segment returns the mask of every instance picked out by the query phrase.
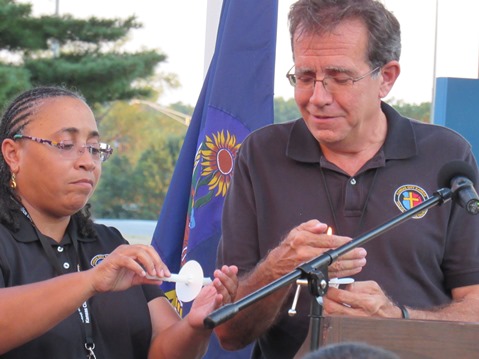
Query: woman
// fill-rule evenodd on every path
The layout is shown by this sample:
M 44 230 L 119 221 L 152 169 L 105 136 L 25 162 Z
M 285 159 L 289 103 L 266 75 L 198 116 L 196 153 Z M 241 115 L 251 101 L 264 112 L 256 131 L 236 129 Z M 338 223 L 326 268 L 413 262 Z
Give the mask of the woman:
M 158 282 L 145 276 L 169 276 L 170 272 L 151 245 L 129 245 L 116 229 L 92 223 L 86 203 L 95 189 L 101 173 L 101 165 L 113 152 L 108 145 L 101 143 L 93 113 L 80 96 L 65 89 L 53 87 L 39 87 L 18 96 L 5 111 L 0 126 L 0 140 L 2 144 L 2 155 L 0 163 L 0 353 L 2 358 L 131 358 L 200 358 L 206 349 L 211 331 L 204 329 L 202 323 L 205 316 L 222 304 L 232 300 L 237 286 L 236 267 L 225 267 L 216 271 L 213 285 L 204 287 L 196 299 L 188 316 L 181 320 L 158 286 Z

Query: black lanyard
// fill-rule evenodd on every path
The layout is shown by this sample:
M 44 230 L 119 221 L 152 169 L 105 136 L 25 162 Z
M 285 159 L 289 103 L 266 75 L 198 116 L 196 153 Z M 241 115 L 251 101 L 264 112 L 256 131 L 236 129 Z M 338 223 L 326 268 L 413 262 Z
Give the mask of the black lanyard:
M 87 352 L 86 358 L 90 359 L 96 359 L 96 356 L 94 352 L 95 344 L 92 337 L 93 335 L 90 310 L 89 312 L 88 300 L 86 300 L 81 307 L 77 308 L 80 318 L 83 324 L 82 330 L 85 340 L 84 346 Z M 74 247 L 77 259 L 77 271 L 79 272 L 81 271 L 79 251 L 79 247 L 78 242 L 75 236 L 69 236 L 72 242 Z M 50 251 L 54 252 L 50 245 Z
M 89 359 L 96 359 L 96 356 L 94 352 L 95 344 L 92 338 L 93 334 L 91 318 L 91 314 L 89 310 L 88 300 L 86 300 L 77 310 L 82 323 L 82 332 L 85 339 L 85 343 L 84 345 L 87 353 L 86 356 Z M 59 276 L 67 273 L 65 269 L 60 264 L 56 258 L 56 256 L 50 244 L 44 236 L 39 232 L 27 210 L 22 205 L 21 209 L 22 213 L 28 218 L 34 229 L 37 237 L 41 244 L 49 262 L 55 269 Z M 77 262 L 77 271 L 81 272 L 79 250 L 79 245 L 75 236 L 69 236 L 75 251 Z

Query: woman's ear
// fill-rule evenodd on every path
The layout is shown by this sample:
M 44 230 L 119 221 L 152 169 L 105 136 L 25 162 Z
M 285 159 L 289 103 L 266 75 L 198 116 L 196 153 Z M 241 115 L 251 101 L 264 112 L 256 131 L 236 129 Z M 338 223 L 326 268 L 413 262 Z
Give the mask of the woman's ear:
M 379 93 L 379 97 L 382 98 L 386 97 L 392 88 L 398 77 L 400 73 L 400 67 L 399 62 L 394 60 L 387 63 L 381 68 L 382 80 L 380 87 Z
M 7 138 L 2 143 L 1 150 L 5 161 L 10 168 L 12 173 L 16 173 L 18 170 L 20 159 L 20 148 L 17 142 L 11 139 Z

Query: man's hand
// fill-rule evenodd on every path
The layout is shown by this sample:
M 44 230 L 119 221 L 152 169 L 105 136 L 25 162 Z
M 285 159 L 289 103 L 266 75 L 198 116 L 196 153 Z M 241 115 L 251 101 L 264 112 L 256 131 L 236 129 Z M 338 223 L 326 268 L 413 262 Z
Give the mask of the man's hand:
M 335 249 L 351 241 L 349 237 L 326 234 L 328 226 L 316 220 L 312 220 L 303 223 L 291 230 L 287 236 L 278 247 L 271 251 L 267 258 L 275 274 L 274 277 L 278 278 L 292 271 L 301 264 L 310 260 L 318 256 L 331 249 Z M 350 276 L 359 273 L 366 262 L 366 250 L 362 248 L 356 248 L 338 258 L 338 260 L 329 267 L 329 278 Z
M 342 315 L 393 318 L 401 318 L 401 311 L 394 302 L 391 301 L 375 281 L 365 281 L 363 282 L 355 282 L 346 286 L 345 289 L 337 289 L 330 286 L 326 295 L 323 299 L 323 307 L 326 314 L 331 315 Z

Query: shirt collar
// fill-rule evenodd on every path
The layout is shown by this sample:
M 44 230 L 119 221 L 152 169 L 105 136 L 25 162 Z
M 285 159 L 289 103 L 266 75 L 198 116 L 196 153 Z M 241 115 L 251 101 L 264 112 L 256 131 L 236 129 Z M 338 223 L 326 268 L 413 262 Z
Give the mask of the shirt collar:
M 406 159 L 417 155 L 417 145 L 415 133 L 410 119 L 403 117 L 392 107 L 382 101 L 381 108 L 386 116 L 388 123 L 388 131 L 384 147 L 383 145 L 386 159 Z
M 39 240 L 33 225 L 27 217 L 22 213 L 18 212 L 18 217 L 20 225 L 19 231 L 12 233 L 13 237 L 19 242 L 26 243 L 33 242 Z M 75 236 L 78 241 L 87 242 L 92 242 L 96 240 L 95 238 L 91 237 L 84 237 L 79 234 L 77 221 L 72 218 L 68 226 L 65 234 L 61 242 L 63 246 L 63 244 L 67 244 L 71 243 L 71 236 Z

